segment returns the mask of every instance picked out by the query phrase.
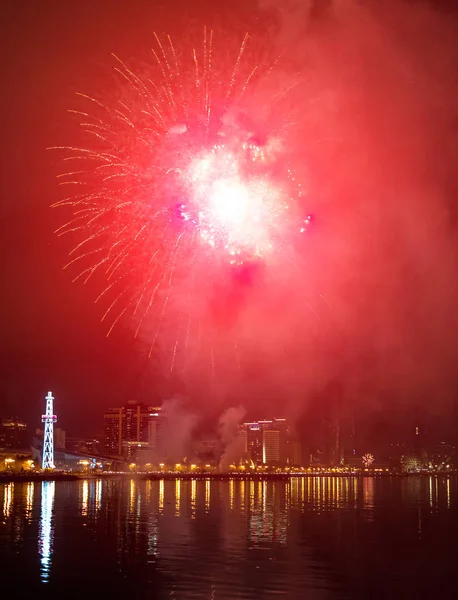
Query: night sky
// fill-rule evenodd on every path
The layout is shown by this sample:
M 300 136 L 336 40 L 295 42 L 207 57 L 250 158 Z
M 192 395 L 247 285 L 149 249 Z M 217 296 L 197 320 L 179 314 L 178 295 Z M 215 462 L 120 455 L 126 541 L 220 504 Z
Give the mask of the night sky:
M 456 308 L 458 109 L 456 105 L 458 82 L 457 14 L 447 2 L 389 2 L 386 12 L 377 2 L 328 1 L 316 2 L 216 2 L 16 1 L 2 4 L 2 173 L 1 177 L 2 321 L 0 415 L 19 415 L 38 426 L 46 391 L 53 390 L 61 426 L 73 435 L 100 431 L 102 410 L 129 400 L 158 401 L 180 393 L 197 413 L 217 414 L 226 405 L 243 403 L 260 417 L 271 416 L 280 400 L 285 411 L 296 416 L 336 389 L 353 411 L 375 414 L 379 422 L 400 419 L 403 409 L 445 418 L 453 414 L 458 380 L 456 372 L 458 322 Z M 74 105 L 75 91 L 99 94 L 109 93 L 113 68 L 112 51 L 125 60 L 144 55 L 151 46 L 152 31 L 169 31 L 177 41 L 190 26 L 223 26 L 233 35 L 270 32 L 270 43 L 290 52 L 290 72 L 300 73 L 300 84 L 291 99 L 299 122 L 289 141 L 299 163 L 305 164 L 317 227 L 312 246 L 313 264 L 307 276 L 327 302 L 317 305 L 318 317 L 302 319 L 295 304 L 275 330 L 285 343 L 286 353 L 277 353 L 275 373 L 252 362 L 236 387 L 179 372 L 165 374 L 158 359 L 147 357 L 143 340 L 134 341 L 130 322 L 123 322 L 107 340 L 91 285 L 72 284 L 72 275 L 62 270 L 73 241 L 52 234 L 62 222 L 62 214 L 48 207 L 61 197 L 55 178 L 60 169 L 58 158 L 45 148 L 74 141 L 75 128 L 66 111 Z M 283 330 L 296 331 L 286 341 Z

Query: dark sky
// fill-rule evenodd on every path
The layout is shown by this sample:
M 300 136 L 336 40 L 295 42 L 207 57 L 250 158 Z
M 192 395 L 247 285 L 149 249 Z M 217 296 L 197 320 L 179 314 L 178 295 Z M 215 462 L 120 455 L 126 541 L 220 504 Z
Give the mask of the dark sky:
M 154 359 L 148 359 L 140 342 L 135 342 L 128 324 L 119 326 L 108 340 L 94 303 L 94 289 L 71 283 L 72 276 L 62 269 L 72 242 L 53 235 L 63 216 L 48 207 L 60 197 L 55 181 L 57 158 L 45 148 L 72 140 L 73 130 L 66 111 L 73 104 L 75 91 L 102 92 L 112 70 L 111 51 L 125 59 L 144 55 L 151 45 L 152 31 L 169 31 L 178 39 L 189 26 L 216 23 L 233 33 L 274 31 L 272 43 L 291 51 L 291 70 L 300 72 L 302 84 L 292 98 L 301 123 L 290 142 L 307 169 L 321 227 L 312 253 L 316 261 L 311 278 L 333 307 L 330 313 L 321 309 L 319 330 L 306 347 L 294 346 L 303 358 L 292 371 L 280 364 L 277 377 L 254 383 L 239 397 L 232 391 L 231 402 L 260 403 L 264 397 L 268 409 L 286 395 L 296 415 L 335 380 L 358 409 L 382 412 L 396 406 L 435 408 L 440 414 L 451 414 L 458 380 L 455 370 L 456 356 L 456 175 L 458 112 L 456 108 L 458 63 L 456 14 L 447 2 L 386 2 L 390 10 L 382 10 L 378 2 L 248 2 L 32 1 L 16 0 L 2 3 L 2 113 L 1 237 L 3 282 L 0 415 L 22 415 L 35 425 L 48 388 L 54 392 L 61 424 L 71 435 L 99 430 L 102 409 L 130 399 L 155 400 L 178 393 L 189 394 L 196 406 L 212 406 L 210 385 L 204 388 L 205 402 L 183 377 L 165 377 Z M 293 329 L 297 322 L 292 318 L 283 325 Z M 228 399 L 224 389 L 216 395 Z M 304 138 L 313 141 L 304 149 Z

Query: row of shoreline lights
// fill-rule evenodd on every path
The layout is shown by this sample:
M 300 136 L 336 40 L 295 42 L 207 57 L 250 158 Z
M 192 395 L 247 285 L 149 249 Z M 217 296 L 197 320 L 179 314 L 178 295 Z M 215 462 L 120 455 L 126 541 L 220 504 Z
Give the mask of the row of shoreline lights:
M 8 457 L 4 459 L 5 464 L 7 469 L 10 468 L 16 463 L 16 459 Z M 22 463 L 29 469 L 34 469 L 35 467 L 34 461 L 30 459 L 27 460 Z M 19 461 L 17 462 L 21 462 L 23 461 Z
M 334 473 L 369 472 L 389 472 L 390 468 L 379 468 L 349 467 L 271 467 L 266 465 L 254 466 L 247 466 L 243 465 L 237 466 L 233 464 L 229 466 L 229 470 L 237 472 L 256 471 L 264 471 L 268 469 L 277 473 L 285 473 L 289 472 L 294 473 L 313 473 L 320 472 L 327 473 L 331 472 Z M 187 465 L 183 465 L 177 462 L 174 467 L 166 468 L 165 463 L 160 463 L 157 470 L 171 472 L 181 471 L 190 472 L 197 470 L 214 470 L 218 468 L 209 464 L 199 466 L 195 464 Z M 135 463 L 129 463 L 129 470 L 135 469 L 139 466 Z M 146 463 L 144 468 L 151 469 L 152 463 Z M 89 461 L 83 461 L 87 464 Z

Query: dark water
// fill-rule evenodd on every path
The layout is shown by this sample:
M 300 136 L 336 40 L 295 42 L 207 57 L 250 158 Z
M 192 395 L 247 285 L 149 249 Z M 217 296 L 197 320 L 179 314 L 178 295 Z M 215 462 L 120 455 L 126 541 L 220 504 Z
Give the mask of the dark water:
M 327 477 L 294 479 L 289 482 L 176 481 L 158 482 L 124 479 L 8 484 L 0 484 L 0 570 L 2 598 L 204 598 L 208 599 L 255 598 L 327 599 L 350 598 L 458 598 L 458 491 L 456 478 L 353 479 Z

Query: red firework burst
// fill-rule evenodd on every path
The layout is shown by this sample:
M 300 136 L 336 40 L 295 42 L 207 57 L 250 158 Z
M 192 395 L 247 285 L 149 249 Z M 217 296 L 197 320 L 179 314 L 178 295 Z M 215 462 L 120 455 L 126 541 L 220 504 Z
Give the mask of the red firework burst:
M 288 162 L 282 145 L 281 128 L 268 135 L 247 116 L 263 107 L 255 93 L 259 82 L 271 76 L 276 63 L 244 61 L 248 38 L 246 34 L 229 70 L 226 52 L 220 56 L 214 52 L 213 34 L 205 30 L 200 49 L 192 49 L 181 58 L 168 35 L 164 41 L 156 34 L 153 65 L 150 74 L 138 74 L 116 57 L 116 69 L 122 81 L 121 96 L 111 104 L 80 94 L 90 110 L 70 111 L 81 117 L 81 125 L 94 141 L 88 148 L 65 146 L 65 161 L 75 167 L 59 177 L 61 184 L 79 190 L 54 205 L 71 207 L 73 217 L 58 229 L 59 235 L 71 233 L 79 237 L 66 267 L 81 265 L 75 278 L 87 281 L 96 273 L 101 273 L 106 283 L 96 300 L 107 303 L 101 320 L 110 320 L 108 335 L 124 314 L 134 316 L 136 336 L 146 327 L 152 351 L 159 336 L 170 355 L 170 368 L 174 366 L 178 346 L 188 347 L 190 339 L 224 321 L 212 307 L 215 295 L 221 294 L 216 305 L 236 304 L 226 287 L 220 287 L 222 273 L 230 273 L 235 286 L 242 286 L 258 264 L 268 266 L 281 262 L 286 246 L 310 224 L 310 217 L 302 217 L 300 202 L 303 190 Z M 287 92 L 282 86 L 269 100 L 273 104 Z

